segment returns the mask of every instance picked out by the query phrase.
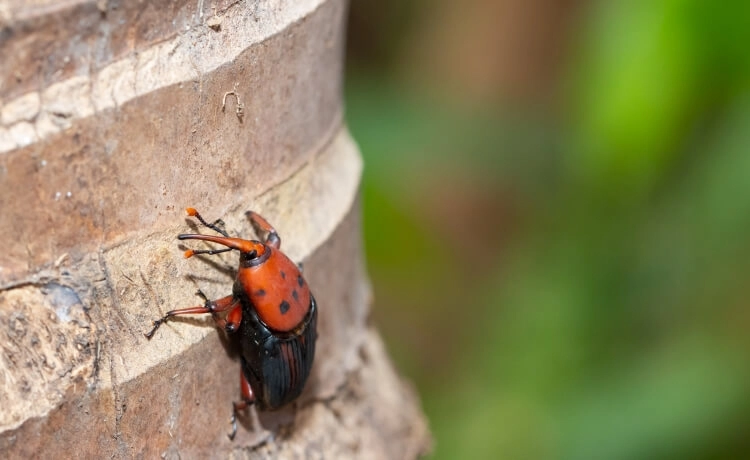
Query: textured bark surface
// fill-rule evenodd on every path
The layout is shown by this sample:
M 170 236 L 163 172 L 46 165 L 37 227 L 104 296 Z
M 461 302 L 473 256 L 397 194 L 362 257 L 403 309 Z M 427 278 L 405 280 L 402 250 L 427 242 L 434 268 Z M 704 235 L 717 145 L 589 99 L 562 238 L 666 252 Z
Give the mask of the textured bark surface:
M 342 124 L 341 80 L 346 4 L 343 0 L 180 2 L 45 1 L 0 3 L 0 171 L 0 232 L 13 238 L 0 254 L 0 449 L 6 457 L 146 457 L 300 457 L 414 458 L 429 447 L 429 435 L 415 394 L 394 372 L 376 332 L 367 324 L 370 295 L 362 255 L 357 194 L 362 164 L 357 149 Z M 199 304 L 198 287 L 212 299 L 230 294 L 237 254 L 183 260 L 177 233 L 199 230 L 183 213 L 186 206 L 197 207 L 207 219 L 223 218 L 231 235 L 254 237 L 243 211 L 254 208 L 278 229 L 285 253 L 304 264 L 304 272 L 320 305 L 318 350 L 310 381 L 299 401 L 275 413 L 251 413 L 243 419 L 235 442 L 227 440 L 231 402 L 239 398 L 239 364 L 233 343 L 215 329 L 210 318 L 181 318 L 165 324 L 149 342 L 142 333 L 167 310 Z

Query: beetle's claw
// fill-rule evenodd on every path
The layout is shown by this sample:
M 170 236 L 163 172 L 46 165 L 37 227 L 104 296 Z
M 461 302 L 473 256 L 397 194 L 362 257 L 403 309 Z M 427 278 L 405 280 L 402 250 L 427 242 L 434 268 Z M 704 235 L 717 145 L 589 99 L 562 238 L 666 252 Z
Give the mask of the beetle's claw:
M 232 426 L 232 431 L 228 435 L 229 439 L 233 441 L 237 431 L 237 428 L 236 413 L 233 412 L 230 422 Z
M 149 332 L 145 333 L 144 334 L 147 339 L 151 339 L 156 331 L 160 326 L 166 319 L 159 319 L 161 320 L 157 320 L 153 321 L 153 327 Z

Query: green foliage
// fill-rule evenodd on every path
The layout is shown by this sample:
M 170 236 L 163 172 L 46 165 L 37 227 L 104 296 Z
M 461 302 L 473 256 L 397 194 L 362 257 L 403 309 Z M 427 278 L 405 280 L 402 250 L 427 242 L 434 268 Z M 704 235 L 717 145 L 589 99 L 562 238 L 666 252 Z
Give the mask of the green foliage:
M 384 79 L 351 75 L 347 95 L 349 124 L 365 155 L 364 199 L 366 244 L 376 295 L 375 315 L 400 367 L 418 384 L 436 439 L 435 458 L 543 458 L 558 459 L 733 458 L 747 456 L 746 428 L 750 422 L 750 311 L 746 293 L 750 274 L 750 8 L 747 2 L 712 3 L 700 0 L 603 2 L 590 8 L 570 62 L 564 111 L 557 120 L 529 109 L 525 114 L 491 106 L 472 111 L 435 98 L 423 99 Z

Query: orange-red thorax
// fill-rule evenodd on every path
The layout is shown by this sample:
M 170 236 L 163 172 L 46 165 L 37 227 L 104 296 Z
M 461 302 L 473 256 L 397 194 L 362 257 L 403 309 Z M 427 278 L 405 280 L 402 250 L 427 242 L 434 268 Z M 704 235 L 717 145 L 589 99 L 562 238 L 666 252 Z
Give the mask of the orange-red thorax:
M 254 307 L 261 321 L 274 330 L 282 332 L 292 331 L 302 323 L 310 308 L 310 294 L 309 289 L 296 264 L 278 250 L 265 246 L 265 251 L 261 255 L 264 260 L 256 265 L 240 266 L 237 280 L 240 285 Z M 265 252 L 269 253 L 266 259 Z

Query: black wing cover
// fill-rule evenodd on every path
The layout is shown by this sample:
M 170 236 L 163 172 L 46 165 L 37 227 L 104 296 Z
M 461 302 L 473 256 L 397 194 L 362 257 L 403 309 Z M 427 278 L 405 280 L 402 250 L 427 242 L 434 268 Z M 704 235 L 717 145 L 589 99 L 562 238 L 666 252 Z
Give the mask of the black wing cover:
M 308 378 L 314 359 L 316 338 L 317 308 L 315 300 L 312 296 L 310 310 L 300 326 L 291 332 L 284 333 L 272 332 L 258 317 L 253 306 L 248 300 L 243 301 L 243 312 L 242 323 L 239 329 L 242 357 L 242 369 L 253 391 L 259 410 L 272 410 L 280 408 L 297 398 L 301 393 Z

